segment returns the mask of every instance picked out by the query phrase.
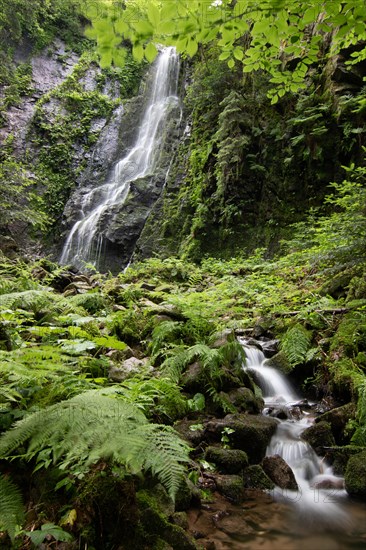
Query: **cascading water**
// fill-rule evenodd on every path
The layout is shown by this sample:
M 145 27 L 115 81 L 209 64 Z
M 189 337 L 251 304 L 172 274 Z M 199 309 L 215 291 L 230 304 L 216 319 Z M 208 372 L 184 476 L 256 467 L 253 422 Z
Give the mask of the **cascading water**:
M 80 212 L 80 218 L 73 226 L 64 245 L 60 260 L 61 264 L 71 263 L 76 267 L 80 268 L 87 262 L 98 266 L 103 247 L 104 238 L 111 218 L 127 198 L 131 182 L 135 181 L 153 173 L 163 146 L 163 130 L 173 106 L 179 104 L 177 94 L 179 71 L 179 58 L 174 48 L 165 48 L 160 53 L 152 68 L 153 76 L 149 97 L 135 143 L 129 153 L 116 164 L 112 176 L 103 184 L 87 192 L 81 197 Z
M 310 524 L 341 529 L 349 526 L 349 518 L 341 504 L 347 495 L 343 487 L 343 479 L 334 475 L 331 468 L 318 456 L 307 442 L 301 439 L 301 433 L 312 424 L 312 416 L 303 413 L 300 418 L 279 421 L 279 425 L 267 449 L 267 456 L 278 455 L 282 457 L 292 469 L 298 485 L 298 491 L 283 490 L 277 487 L 274 491 L 275 499 L 284 501 L 292 505 L 303 523 Z M 291 407 L 298 401 L 299 397 L 281 373 L 275 369 L 268 367 L 263 353 L 257 348 L 245 345 L 242 341 L 246 355 L 246 370 L 253 373 L 257 383 L 261 387 L 265 403 L 268 408 L 279 407 L 288 407 L 288 413 L 291 418 Z M 300 407 L 295 407 L 298 414 Z

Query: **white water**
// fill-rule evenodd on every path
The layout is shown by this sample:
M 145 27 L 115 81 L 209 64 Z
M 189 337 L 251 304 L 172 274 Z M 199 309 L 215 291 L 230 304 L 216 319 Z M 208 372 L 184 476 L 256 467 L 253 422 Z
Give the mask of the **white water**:
M 299 487 L 298 491 L 283 490 L 277 487 L 274 491 L 275 499 L 287 502 L 293 506 L 299 518 L 308 525 L 342 529 L 349 526 L 350 520 L 342 505 L 342 501 L 347 495 L 343 487 L 343 479 L 334 475 L 330 466 L 318 456 L 307 442 L 301 439 L 302 432 L 311 425 L 313 420 L 309 414 L 304 414 L 300 420 L 289 420 L 281 421 L 267 449 L 266 456 L 280 455 L 292 469 Z M 256 348 L 246 345 L 242 342 L 247 358 L 246 369 L 255 373 L 256 380 L 262 390 L 266 404 L 278 404 L 282 409 L 285 404 L 290 412 L 291 406 L 300 399 L 281 372 L 266 366 L 264 354 Z M 321 487 L 330 487 L 326 489 Z
M 82 196 L 80 218 L 73 226 L 66 240 L 60 259 L 61 264 L 71 263 L 76 267 L 82 267 L 87 262 L 98 266 L 103 245 L 104 233 L 108 226 L 108 219 L 113 213 L 115 207 L 123 205 L 129 192 L 131 182 L 144 177 L 153 173 L 163 144 L 163 129 L 173 105 L 178 103 L 177 93 L 179 70 L 179 58 L 174 48 L 165 48 L 159 55 L 152 68 L 154 74 L 147 104 L 139 130 L 135 144 L 128 154 L 116 164 L 112 176 L 103 184 L 96 188 L 89 191 Z

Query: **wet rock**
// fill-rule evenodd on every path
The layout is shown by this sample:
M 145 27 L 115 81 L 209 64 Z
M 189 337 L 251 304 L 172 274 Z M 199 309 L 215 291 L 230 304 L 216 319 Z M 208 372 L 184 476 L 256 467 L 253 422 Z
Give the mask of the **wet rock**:
M 279 487 L 283 489 L 293 490 L 294 491 L 298 490 L 298 486 L 294 475 L 292 470 L 282 457 L 278 455 L 274 455 L 265 457 L 262 462 L 262 467 L 264 471 L 273 482 Z
M 270 490 L 274 489 L 275 485 L 273 482 L 264 471 L 260 465 L 256 464 L 250 466 L 244 471 L 243 476 L 245 487 L 248 488 L 258 489 L 265 490 Z
M 277 418 L 283 420 L 289 419 L 292 416 L 290 411 L 286 406 L 286 405 L 281 406 L 269 408 L 266 414 L 274 418 Z
M 275 355 L 278 351 L 279 340 L 273 339 L 271 340 L 266 340 L 260 341 L 260 346 L 262 350 L 266 357 L 271 357 Z
M 331 410 L 327 412 L 316 418 L 315 422 L 319 423 L 324 421 L 330 424 L 333 436 L 337 445 L 344 445 L 350 442 L 350 435 L 345 433 L 345 429 L 347 424 L 349 420 L 355 417 L 356 407 L 354 403 L 349 403 L 342 406 Z
M 275 419 L 258 415 L 238 414 L 231 414 L 222 419 L 212 420 L 206 423 L 205 438 L 210 442 L 219 442 L 226 427 L 234 431 L 229 435 L 231 447 L 245 451 L 249 458 L 250 463 L 259 463 L 264 458 L 268 444 L 277 427 L 277 422 Z
M 285 374 L 286 374 L 290 373 L 293 369 L 286 356 L 281 350 L 266 361 L 266 366 L 277 369 L 278 370 Z
M 248 466 L 248 456 L 244 451 L 236 449 L 224 449 L 220 447 L 215 447 L 211 446 L 206 449 L 205 455 L 205 459 L 209 462 L 213 462 L 217 467 L 220 473 L 231 474 L 236 474 L 238 473 Z
M 345 474 L 345 486 L 348 493 L 352 496 L 366 501 L 366 451 L 363 451 L 350 458 L 348 462 Z
M 249 389 L 244 387 L 240 387 L 232 390 L 228 393 L 228 397 L 231 403 L 237 408 L 239 412 L 246 412 L 254 414 L 259 414 L 262 410 L 264 406 L 264 400 L 260 397 L 256 397 L 253 392 Z
M 328 422 L 322 421 L 318 423 L 311 426 L 302 432 L 301 437 L 303 439 L 309 443 L 318 455 L 324 455 L 324 447 L 330 447 L 335 445 L 335 441 L 332 433 L 331 426 Z
M 219 493 L 234 502 L 239 504 L 243 500 L 244 492 L 244 486 L 243 477 L 236 475 L 221 475 L 219 476 L 215 476 L 216 486 Z
M 330 489 L 343 489 L 345 485 L 343 477 L 339 477 L 332 475 L 328 475 L 322 474 L 317 476 L 312 480 L 311 484 L 312 488 L 329 490 Z

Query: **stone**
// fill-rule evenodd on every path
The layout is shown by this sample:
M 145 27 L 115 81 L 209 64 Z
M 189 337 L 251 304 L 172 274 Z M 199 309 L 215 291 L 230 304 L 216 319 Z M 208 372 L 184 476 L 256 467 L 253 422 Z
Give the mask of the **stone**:
M 202 443 L 205 439 L 205 429 L 204 422 L 200 422 L 200 420 L 190 420 L 184 419 L 175 423 L 174 426 L 175 430 L 180 434 L 182 438 L 186 440 L 191 446 L 196 447 Z
M 285 489 L 296 491 L 298 490 L 298 486 L 293 472 L 291 468 L 281 456 L 276 455 L 265 457 L 262 462 L 262 467 L 264 471 L 273 482 L 280 488 Z
M 211 347 L 215 348 L 219 348 L 230 342 L 234 341 L 235 339 L 235 334 L 233 330 L 231 329 L 226 329 L 216 335 L 216 339 Z
M 271 479 L 266 474 L 261 466 L 257 464 L 248 467 L 244 472 L 243 476 L 244 484 L 246 488 L 266 490 L 270 490 L 274 489 L 275 485 Z
M 363 451 L 351 457 L 348 462 L 345 473 L 345 487 L 348 494 L 352 496 L 366 501 L 366 451 Z
M 248 388 L 244 387 L 240 387 L 232 390 L 228 393 L 228 397 L 231 403 L 237 408 L 239 412 L 246 412 L 254 414 L 259 414 L 263 410 L 264 404 L 264 400 L 260 397 L 256 397 L 252 391 Z
M 205 452 L 205 460 L 212 462 L 216 465 L 219 472 L 226 474 L 237 474 L 248 466 L 248 456 L 244 451 L 237 449 L 226 449 L 219 447 L 209 446 Z
M 259 415 L 239 414 L 230 414 L 222 419 L 214 419 L 207 422 L 205 432 L 205 439 L 209 442 L 214 443 L 220 441 L 226 427 L 234 431 L 229 435 L 231 447 L 245 451 L 248 456 L 250 464 L 260 463 L 265 456 L 266 450 L 271 438 L 275 432 L 279 421 L 272 418 Z
M 108 375 L 109 379 L 115 382 L 120 382 L 125 380 L 132 375 L 140 372 L 147 364 L 147 359 L 140 360 L 135 357 L 131 357 L 123 362 L 120 367 L 114 366 L 110 368 Z
M 324 447 L 331 447 L 335 445 L 335 441 L 332 433 L 331 426 L 328 422 L 321 421 L 320 423 L 314 424 L 302 432 L 301 437 L 303 439 L 309 443 L 318 455 L 324 455 Z
M 351 402 L 347 404 L 340 407 L 335 408 L 327 412 L 316 418 L 315 422 L 318 423 L 324 421 L 330 424 L 333 436 L 337 445 L 343 445 L 348 444 L 350 440 L 350 436 L 344 432 L 347 424 L 349 420 L 355 418 L 356 408 L 355 404 Z
M 219 493 L 235 503 L 239 504 L 243 500 L 244 494 L 244 486 L 243 477 L 236 475 L 221 475 L 215 477 L 216 486 Z

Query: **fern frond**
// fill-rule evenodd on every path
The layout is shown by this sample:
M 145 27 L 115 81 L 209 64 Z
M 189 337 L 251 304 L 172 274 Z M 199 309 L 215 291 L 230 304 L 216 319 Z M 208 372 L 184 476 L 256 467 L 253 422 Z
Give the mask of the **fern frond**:
M 4 530 L 7 531 L 11 539 L 14 540 L 16 528 L 22 525 L 24 518 L 24 511 L 21 494 L 19 490 L 13 482 L 2 475 L 0 475 L 0 530 Z
M 61 468 L 73 473 L 73 465 L 79 474 L 101 459 L 115 461 L 127 466 L 132 465 L 136 469 L 145 470 L 150 469 L 160 480 L 173 497 L 181 481 L 183 470 L 182 463 L 187 462 L 189 449 L 173 429 L 162 425 L 148 423 L 146 418 L 136 406 L 105 395 L 100 391 L 90 390 L 72 398 L 39 411 L 17 422 L 13 428 L 2 435 L 0 439 L 0 457 L 11 457 L 20 446 L 27 446 L 23 457 L 29 460 L 38 456 L 46 449 L 50 451 L 53 461 Z
M 49 289 L 44 289 L 42 290 L 29 290 L 0 295 L 0 308 L 9 309 L 20 309 L 36 311 L 44 308 L 54 301 L 57 297 Z
M 169 342 L 173 342 L 181 331 L 182 323 L 178 321 L 163 321 L 156 326 L 153 331 L 152 336 L 152 342 L 151 346 L 152 354 L 154 355 L 160 350 L 164 343 Z
M 307 353 L 311 345 L 311 337 L 309 332 L 300 324 L 297 324 L 288 330 L 281 342 L 281 348 L 287 357 L 291 365 L 294 366 L 306 361 Z

